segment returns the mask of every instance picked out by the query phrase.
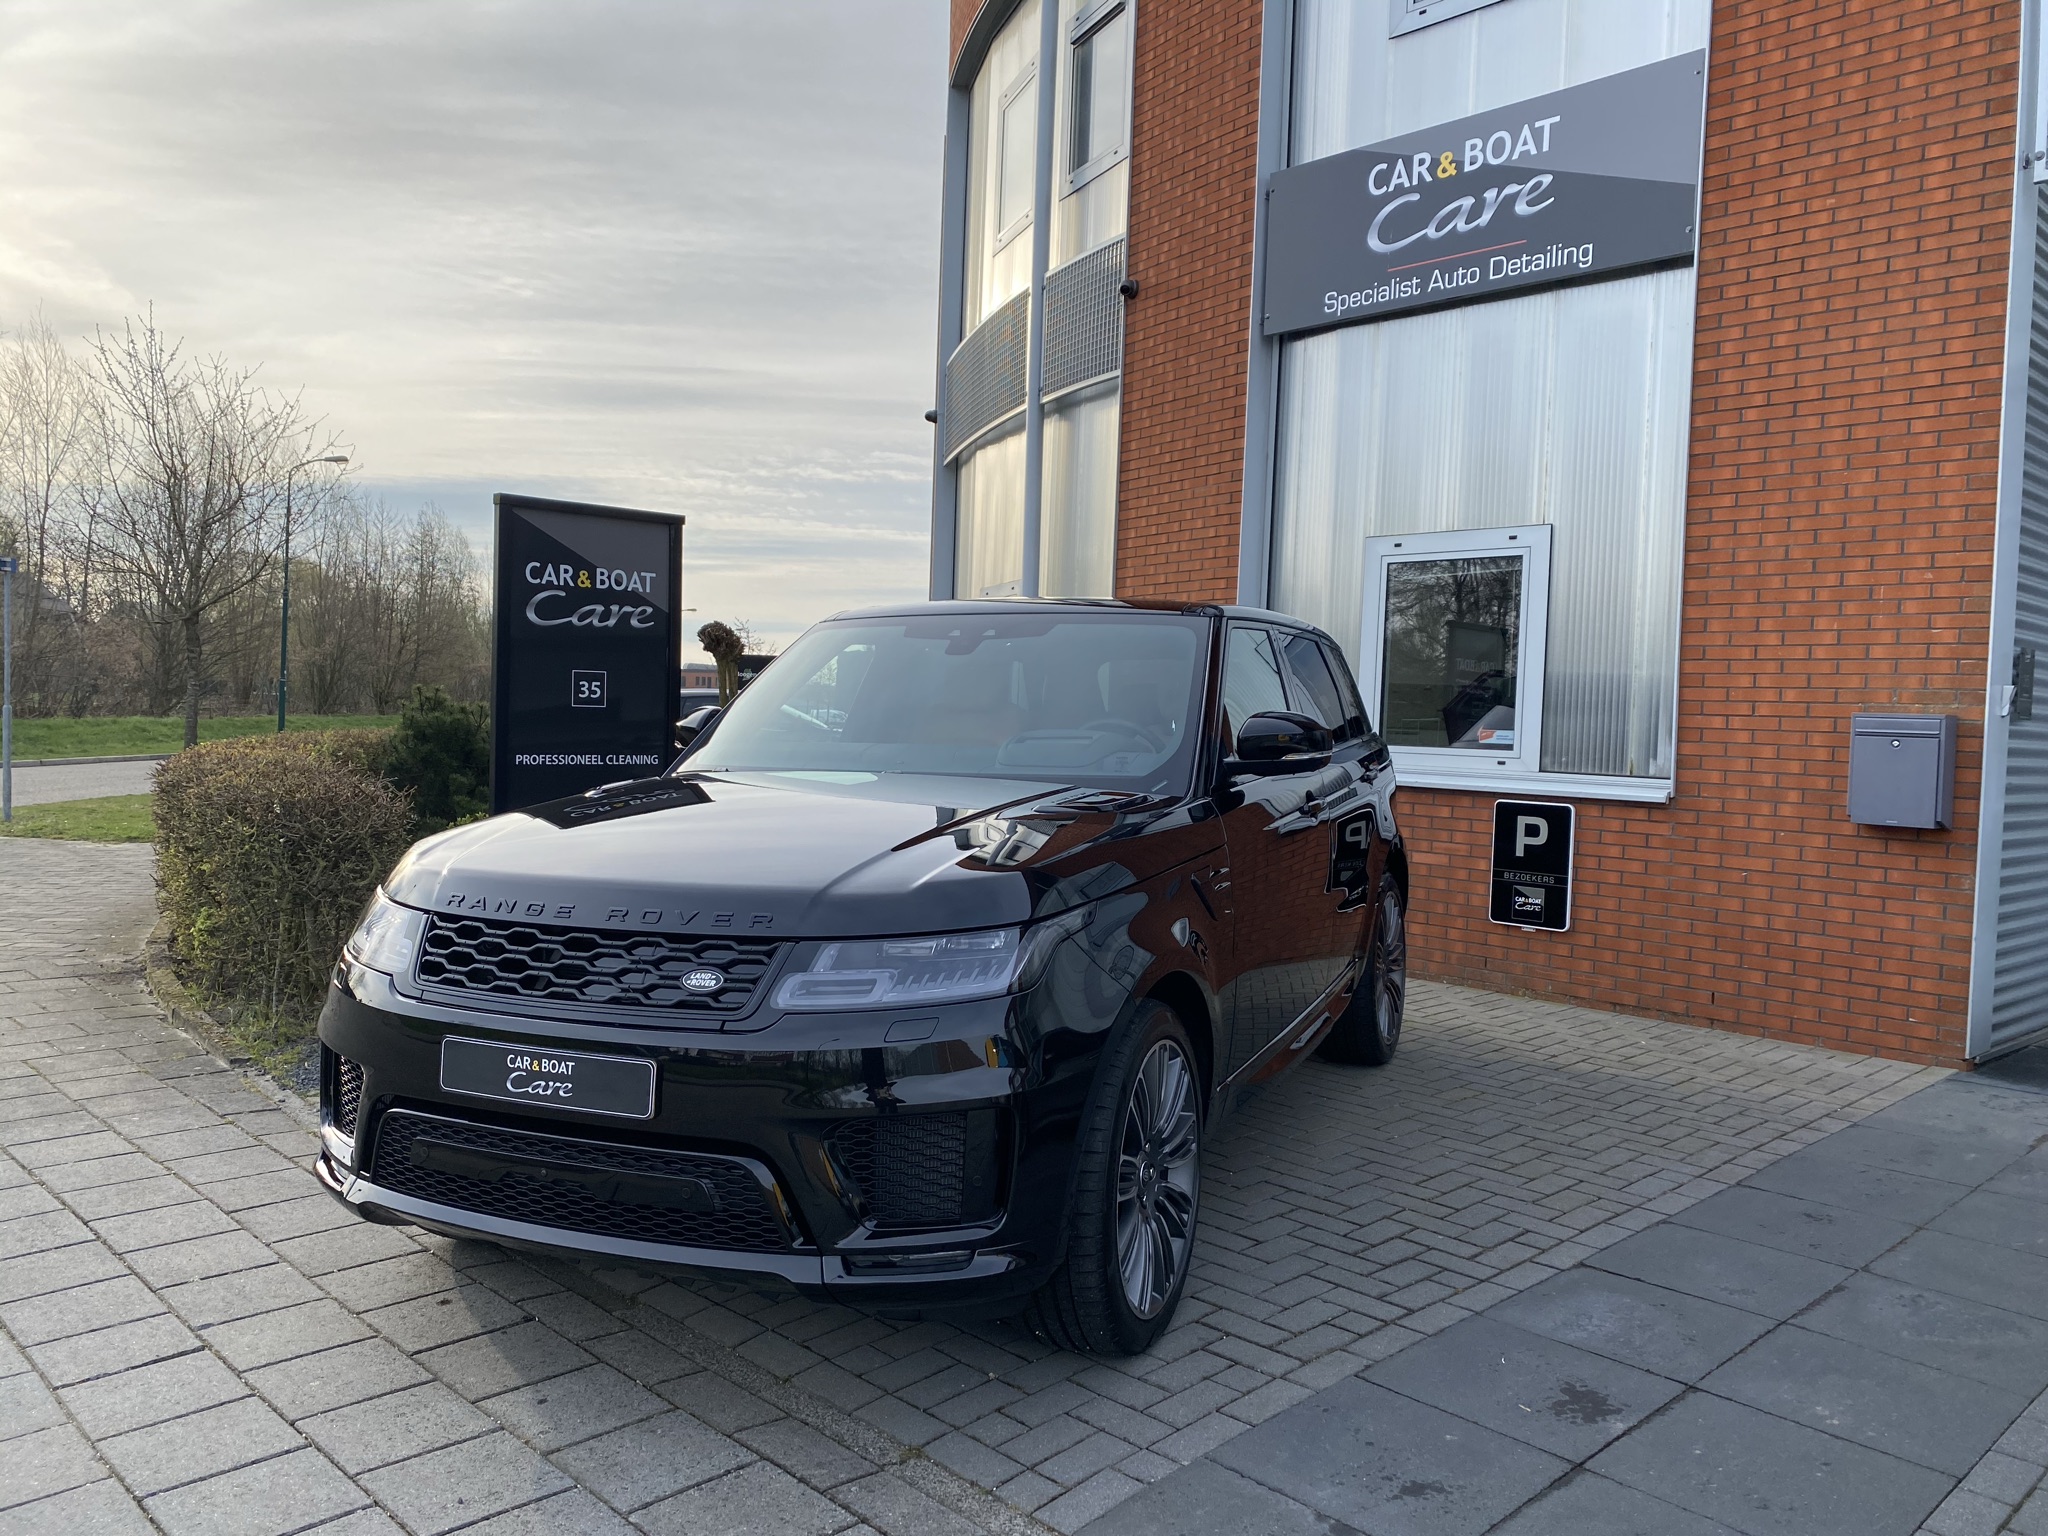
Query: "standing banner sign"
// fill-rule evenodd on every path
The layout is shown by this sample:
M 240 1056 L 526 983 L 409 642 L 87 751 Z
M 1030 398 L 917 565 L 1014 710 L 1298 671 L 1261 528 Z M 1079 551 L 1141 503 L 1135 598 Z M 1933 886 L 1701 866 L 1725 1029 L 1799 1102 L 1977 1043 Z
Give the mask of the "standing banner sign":
M 673 756 L 673 725 L 680 693 L 682 516 L 500 494 L 495 497 L 496 529 L 491 808 L 494 814 L 579 794 L 599 784 L 658 774 Z
M 1494 923 L 1559 931 L 1569 930 L 1575 834 L 1575 808 L 1568 804 L 1503 800 L 1495 802 L 1489 916 Z

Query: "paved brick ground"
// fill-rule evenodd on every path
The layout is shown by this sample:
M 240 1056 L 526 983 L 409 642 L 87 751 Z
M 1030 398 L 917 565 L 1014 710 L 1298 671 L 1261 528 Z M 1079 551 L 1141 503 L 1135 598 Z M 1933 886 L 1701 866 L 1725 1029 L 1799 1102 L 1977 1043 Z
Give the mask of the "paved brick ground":
M 1928 1069 L 1447 988 L 1417 988 L 1410 1039 L 1395 1067 L 1375 1073 L 1312 1065 L 1256 1099 L 1210 1151 L 1199 1265 L 1179 1323 L 1152 1355 L 1111 1365 L 1058 1353 L 1009 1328 L 883 1323 L 841 1309 L 528 1258 L 347 1220 L 304 1171 L 313 1145 L 300 1120 L 166 1026 L 142 993 L 131 960 L 150 915 L 146 849 L 0 842 L 0 1434 L 11 1475 L 0 1490 L 0 1531 L 294 1532 L 599 1531 L 655 1533 L 1073 1531 L 1156 1479 L 1401 1348 L 1537 1283 L 1941 1075 Z

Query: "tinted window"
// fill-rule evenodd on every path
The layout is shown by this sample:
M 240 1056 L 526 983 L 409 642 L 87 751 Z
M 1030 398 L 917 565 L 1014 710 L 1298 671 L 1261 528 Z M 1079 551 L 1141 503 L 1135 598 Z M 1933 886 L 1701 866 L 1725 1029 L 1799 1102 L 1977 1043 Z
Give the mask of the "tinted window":
M 1346 709 L 1347 729 L 1360 738 L 1373 735 L 1372 726 L 1364 708 L 1360 692 L 1346 660 L 1340 651 L 1327 643 L 1323 646 L 1325 658 L 1335 679 Z
M 1223 676 L 1223 699 L 1226 727 L 1230 740 L 1234 742 L 1245 721 L 1253 714 L 1290 711 L 1270 635 L 1266 630 L 1235 625 L 1230 629 Z
M 1282 658 L 1297 708 L 1330 730 L 1338 743 L 1351 739 L 1357 733 L 1347 730 L 1347 709 L 1343 698 L 1331 675 L 1320 644 L 1308 635 L 1283 635 L 1281 642 Z
M 1199 619 L 1023 614 L 950 614 L 824 624 L 807 633 L 739 696 L 686 766 L 693 771 L 902 772 L 1041 780 L 1105 787 L 1180 790 L 1188 774 L 1206 627 Z

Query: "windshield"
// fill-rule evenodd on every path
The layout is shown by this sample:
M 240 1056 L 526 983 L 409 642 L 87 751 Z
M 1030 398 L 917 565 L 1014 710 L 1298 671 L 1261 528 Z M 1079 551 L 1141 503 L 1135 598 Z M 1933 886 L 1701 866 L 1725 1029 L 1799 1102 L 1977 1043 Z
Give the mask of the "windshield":
M 1026 612 L 1014 614 L 950 614 L 826 623 L 810 630 L 739 696 L 684 766 L 690 770 L 898 772 L 1037 780 L 1094 787 L 1180 793 L 1187 786 L 1199 713 L 1199 691 L 1206 623 L 1178 616 Z

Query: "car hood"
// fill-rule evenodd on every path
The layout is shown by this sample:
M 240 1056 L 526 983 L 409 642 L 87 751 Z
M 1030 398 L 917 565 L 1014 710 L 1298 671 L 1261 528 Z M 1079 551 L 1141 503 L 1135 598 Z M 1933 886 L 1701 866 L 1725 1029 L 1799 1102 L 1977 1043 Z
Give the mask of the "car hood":
M 1187 836 L 1148 837 L 1174 821 L 1191 833 L 1204 816 L 1176 800 L 1015 781 L 907 775 L 726 773 L 635 780 L 455 829 L 416 844 L 385 883 L 392 899 L 420 908 L 570 926 L 777 938 L 879 936 L 1014 924 L 1112 894 L 1192 854 Z

